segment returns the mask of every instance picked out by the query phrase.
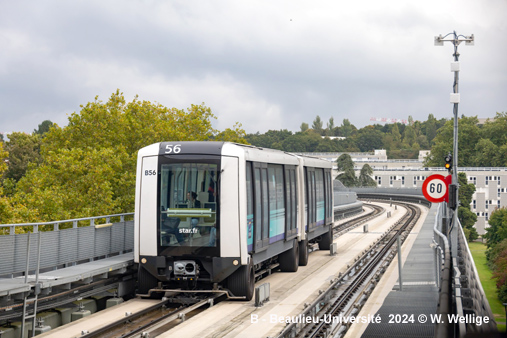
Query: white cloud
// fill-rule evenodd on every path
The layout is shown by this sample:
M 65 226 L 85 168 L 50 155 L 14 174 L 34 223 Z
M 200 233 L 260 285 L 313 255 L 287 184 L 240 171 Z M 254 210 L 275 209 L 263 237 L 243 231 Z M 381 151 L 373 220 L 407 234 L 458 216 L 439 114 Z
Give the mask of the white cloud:
M 368 123 L 371 116 L 382 113 L 384 117 L 426 119 L 430 112 L 437 117 L 449 117 L 448 95 L 453 81 L 448 62 L 452 60 L 452 46 L 433 47 L 433 36 L 455 30 L 462 34 L 476 34 L 475 47 L 460 46 L 462 71 L 460 75 L 463 107 L 459 111 L 493 117 L 495 112 L 507 110 L 507 64 L 504 60 L 507 48 L 506 2 L 501 0 L 472 1 L 466 0 L 407 2 L 402 0 L 341 2 L 320 0 L 246 1 L 221 0 L 210 2 L 169 1 L 98 1 L 48 2 L 27 5 L 16 2 L 7 3 L 0 14 L 0 122 L 3 129 L 31 131 L 44 119 L 62 121 L 63 112 L 71 113 L 98 95 L 105 101 L 118 87 L 130 100 L 137 93 L 142 100 L 156 101 L 166 106 L 184 108 L 193 103 L 205 102 L 218 117 L 217 128 L 224 129 L 239 120 L 248 132 L 286 128 L 297 131 L 301 122 L 311 123 L 317 114 L 326 122 L 332 115 L 338 125 L 346 117 L 360 128 Z

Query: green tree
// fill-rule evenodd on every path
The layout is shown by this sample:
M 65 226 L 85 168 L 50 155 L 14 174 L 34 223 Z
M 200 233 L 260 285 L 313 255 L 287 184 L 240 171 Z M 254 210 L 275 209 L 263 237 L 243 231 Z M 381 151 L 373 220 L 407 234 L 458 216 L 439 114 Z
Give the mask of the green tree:
M 34 129 L 34 132 L 32 132 L 41 136 L 48 132 L 50 129 L 50 128 L 54 126 L 54 123 L 49 120 L 45 120 L 40 124 L 38 125 L 38 129 Z
M 340 131 L 341 135 L 339 136 L 348 137 L 352 136 L 355 131 L 357 128 L 351 124 L 349 120 L 347 119 L 343 119 L 342 126 L 340 127 Z
M 308 130 L 309 128 L 309 127 L 308 123 L 303 122 L 300 127 L 301 132 L 304 132 Z
M 483 129 L 483 137 L 488 139 L 497 146 L 501 146 L 507 144 L 507 112 L 503 112 L 501 113 L 497 113 L 494 119 L 488 121 L 484 124 Z
M 6 149 L 9 153 L 9 165 L 5 175 L 6 179 L 11 179 L 16 182 L 24 176 L 30 164 L 37 165 L 41 162 L 40 150 L 41 142 L 41 136 L 35 133 L 31 135 L 20 132 L 14 132 L 9 135 L 9 140 L 6 144 Z
M 231 140 L 244 143 L 244 131 L 237 125 L 231 129 L 220 132 L 212 128 L 213 115 L 210 108 L 203 105 L 192 105 L 186 110 L 165 107 L 161 105 L 135 99 L 127 104 L 121 92 L 113 93 L 106 103 L 97 99 L 83 106 L 80 112 L 71 114 L 68 125 L 63 128 L 55 126 L 46 133 L 42 142 L 41 153 L 43 160 L 39 166 L 28 171 L 18 183 L 15 195 L 11 198 L 16 214 L 14 218 L 28 222 L 52 220 L 122 212 L 131 212 L 134 208 L 135 174 L 138 150 L 143 147 L 160 141 L 221 140 Z
M 344 171 L 338 175 L 335 179 L 336 179 L 342 182 L 344 186 L 348 187 L 352 187 L 357 185 L 357 181 L 354 170 L 354 162 L 349 154 L 342 154 L 337 158 L 336 163 L 337 163 L 338 171 Z
M 494 263 L 502 251 L 507 250 L 507 238 L 501 241 L 487 250 L 486 253 L 486 257 L 488 261 L 488 265 L 492 270 L 496 270 L 496 267 Z
M 498 148 L 498 151 L 496 155 L 495 153 L 495 157 L 494 160 L 495 166 L 502 167 L 507 167 L 507 144 L 504 144 Z
M 505 239 L 507 239 L 507 208 L 503 207 L 504 208 L 497 209 L 493 211 L 488 221 L 489 225 L 484 236 L 487 240 L 488 249 L 490 249 Z
M 458 218 L 462 226 L 468 241 L 472 241 L 478 238 L 478 234 L 474 226 L 477 221 L 477 215 L 469 209 L 472 202 L 473 195 L 476 189 L 474 184 L 468 184 L 467 178 L 465 172 L 459 172 L 458 175 L 459 188 L 458 197 L 460 204 L 458 208 Z
M 378 149 L 382 149 L 383 145 L 382 140 L 383 136 L 381 132 L 377 130 L 372 126 L 366 126 L 358 131 L 357 135 L 355 137 L 356 144 L 362 152 L 371 151 Z
M 481 132 L 479 127 L 477 124 L 478 120 L 477 117 L 466 117 L 462 116 L 458 121 L 458 147 L 459 151 L 458 162 L 458 166 L 464 167 L 474 165 L 476 152 L 475 147 L 481 138 Z M 437 135 L 434 140 L 434 144 L 428 157 L 424 165 L 428 166 L 443 167 L 444 163 L 444 157 L 450 152 L 452 152 L 453 144 L 453 120 L 448 120 L 443 127 L 438 130 Z
M 416 143 L 416 137 L 417 139 L 416 133 L 412 125 L 410 125 L 405 128 L 403 138 L 403 142 L 404 146 L 406 149 L 410 149 L 412 146 L 415 141 Z
M 336 180 L 339 180 L 344 186 L 349 187 L 353 187 L 357 185 L 357 178 L 355 177 L 355 173 L 353 169 L 348 169 L 341 173 L 336 177 Z
M 330 138 L 326 137 L 320 140 L 315 150 L 317 152 L 331 152 L 335 151 L 335 144 Z
M 394 124 L 391 132 L 393 140 L 398 147 L 400 147 L 399 146 L 401 142 L 401 135 L 399 131 L 398 124 Z
M 312 124 L 312 129 L 318 133 L 318 134 L 323 135 L 324 131 L 323 127 L 323 123 L 319 115 L 318 114 Z
M 497 256 L 494 262 L 495 268 L 492 278 L 496 279 L 497 292 L 499 300 L 503 303 L 507 303 L 507 249 L 503 249 L 505 250 L 500 251 Z
M 389 151 L 395 148 L 395 144 L 393 138 L 393 136 L 389 134 L 384 134 L 382 140 L 383 145 L 386 150 Z
M 373 170 L 370 165 L 366 164 L 364 164 L 360 172 L 360 174 L 358 180 L 358 186 L 367 187 L 376 187 L 377 185 L 376 181 L 371 177 L 373 174 Z
M 354 163 L 350 155 L 348 154 L 343 154 L 339 156 L 336 161 L 338 171 L 345 171 L 349 169 L 354 169 Z
M 498 148 L 492 141 L 488 139 L 482 138 L 475 146 L 474 165 L 478 167 L 491 167 L 496 165 L 496 156 L 498 152 Z
M 0 185 L 0 224 L 8 224 L 12 218 L 12 210 L 10 205 L 10 201 L 4 196 L 3 185 L 3 181 Z M 4 143 L 0 141 L 0 178 L 2 178 L 4 173 L 7 169 L 7 165 L 6 161 L 9 155 L 7 151 L 5 151 L 3 147 Z M 6 231 L 6 230 L 0 230 L 0 234 Z
M 429 143 L 426 136 L 424 135 L 419 135 L 416 140 L 416 142 L 419 146 L 420 144 L 420 149 L 426 150 L 430 149 Z
M 283 149 L 282 145 L 284 140 L 294 134 L 286 129 L 285 129 L 283 130 L 269 130 L 263 134 L 255 133 L 257 134 L 249 134 L 245 136 L 246 141 L 249 143 L 259 147 L 268 148 L 278 149 L 282 150 Z
M 335 135 L 334 134 L 334 118 L 332 117 L 331 116 L 328 122 L 327 121 L 326 131 L 326 135 L 331 136 Z
M 426 136 L 429 143 L 433 143 L 432 142 L 436 135 L 437 131 L 437 121 L 433 114 L 429 114 L 428 119 L 426 123 Z
M 7 151 L 5 150 L 4 149 L 4 143 L 2 142 L 0 142 L 0 176 L 1 178 L 5 170 L 7 170 L 7 160 L 9 155 Z

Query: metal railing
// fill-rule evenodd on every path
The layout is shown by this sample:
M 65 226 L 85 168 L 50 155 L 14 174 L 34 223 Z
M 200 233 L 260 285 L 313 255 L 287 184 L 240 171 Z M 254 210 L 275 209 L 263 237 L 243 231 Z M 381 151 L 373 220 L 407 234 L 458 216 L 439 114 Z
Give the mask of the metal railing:
M 53 227 L 52 231 L 58 231 L 60 227 L 60 224 L 68 224 L 72 223 L 72 228 L 78 228 L 79 222 L 89 222 L 89 226 L 94 226 L 97 219 L 105 220 L 105 223 L 109 223 L 111 218 L 116 217 L 120 217 L 120 221 L 123 222 L 125 217 L 132 216 L 135 214 L 133 213 L 123 213 L 119 214 L 107 215 L 72 219 L 56 221 L 45 222 L 27 223 L 5 224 L 0 224 L 0 233 L 4 229 L 9 228 L 9 235 L 15 235 L 15 228 L 21 228 L 32 227 L 32 232 L 38 232 L 40 226 L 52 225 Z M 47 228 L 43 230 L 47 232 Z
M 441 315 L 442 321 L 436 323 L 435 337 L 439 338 L 448 337 L 463 337 L 468 334 L 485 334 L 497 332 L 496 324 L 490 307 L 481 284 L 477 270 L 461 225 L 458 220 L 457 228 L 458 232 L 458 257 L 452 258 L 448 237 L 447 220 L 452 218 L 447 214 L 445 204 L 441 203 L 435 217 L 433 244 L 435 249 L 436 277 L 439 288 L 439 305 L 437 309 L 437 314 Z M 472 318 L 489 318 L 489 323 L 483 322 L 477 324 Z M 451 323 L 449 315 L 455 318 L 465 318 L 465 320 L 455 320 Z
M 0 230 L 9 229 L 8 234 L 0 235 L 0 277 L 12 278 L 26 273 L 26 255 L 28 247 L 28 232 L 41 233 L 32 241 L 31 245 L 37 245 L 40 237 L 42 250 L 40 254 L 40 271 L 49 271 L 90 261 L 95 259 L 128 252 L 133 249 L 134 235 L 134 228 L 133 213 L 118 214 L 48 222 L 13 224 L 6 224 L 0 225 Z M 29 258 L 30 262 L 29 271 L 36 271 L 35 263 L 39 259 L 34 251 Z M 23 229 L 24 233 L 15 234 L 17 228 Z M 133 220 L 125 220 L 131 216 Z

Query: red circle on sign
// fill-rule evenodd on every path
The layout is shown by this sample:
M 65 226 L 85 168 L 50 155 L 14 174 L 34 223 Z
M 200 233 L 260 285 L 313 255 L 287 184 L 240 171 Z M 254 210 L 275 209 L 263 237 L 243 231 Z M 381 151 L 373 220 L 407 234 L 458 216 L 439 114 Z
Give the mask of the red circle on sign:
M 448 187 L 444 176 L 438 174 L 434 174 L 426 178 L 422 186 L 422 191 L 425 198 L 429 201 L 435 203 L 443 202 L 448 192 Z

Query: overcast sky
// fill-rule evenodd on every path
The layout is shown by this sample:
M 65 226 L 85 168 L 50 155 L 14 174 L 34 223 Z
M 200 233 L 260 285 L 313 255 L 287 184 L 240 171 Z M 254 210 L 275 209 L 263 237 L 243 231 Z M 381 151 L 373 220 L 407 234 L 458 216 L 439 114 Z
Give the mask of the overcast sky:
M 69 115 L 97 96 L 105 102 L 116 89 L 121 89 L 129 102 L 134 96 L 170 107 L 184 108 L 204 102 L 218 118 L 214 125 L 221 130 L 239 121 L 247 132 L 264 132 L 270 129 L 298 130 L 302 122 L 311 124 L 317 114 L 326 122 L 332 116 L 338 126 L 345 117 L 359 128 L 372 123 L 370 117 L 424 120 L 431 114 L 438 118 L 452 118 L 452 107 L 449 101 L 453 78 L 450 68 L 453 50 L 451 42 L 439 47 L 434 46 L 434 36 L 451 32 L 475 36 L 475 46 L 460 45 L 460 115 L 492 117 L 498 112 L 507 111 L 507 0 L 461 1 L 305 1 L 293 0 L 247 1 L 241 0 L 185 1 L 90 1 L 16 1 L 0 0 L 0 132 L 22 131 L 31 132 L 46 118 L 64 127 Z

